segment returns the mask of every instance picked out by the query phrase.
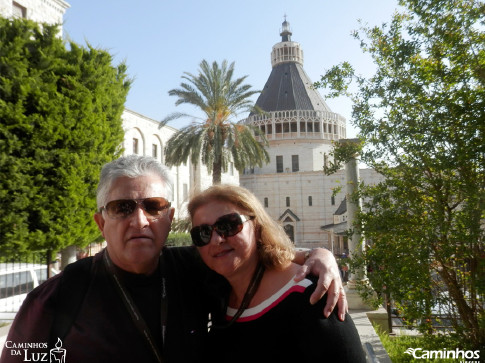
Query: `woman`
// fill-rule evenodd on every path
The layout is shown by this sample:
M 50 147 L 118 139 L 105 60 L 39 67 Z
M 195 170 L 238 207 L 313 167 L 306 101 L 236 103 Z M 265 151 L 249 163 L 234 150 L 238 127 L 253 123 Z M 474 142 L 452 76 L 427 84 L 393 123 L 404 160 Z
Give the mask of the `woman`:
M 343 322 L 338 319 L 336 310 L 327 319 L 323 315 L 324 299 L 312 306 L 308 299 L 315 287 L 315 281 L 307 279 L 297 283 L 293 279 L 298 266 L 292 263 L 294 248 L 284 231 L 266 212 L 255 196 L 247 190 L 237 186 L 220 185 L 213 186 L 194 197 L 189 203 L 188 208 L 192 221 L 191 237 L 202 259 L 208 267 L 225 278 L 229 284 L 227 290 L 218 290 L 221 301 L 221 310 L 212 312 L 211 341 L 208 351 L 213 353 L 210 360 L 238 362 L 257 361 L 284 361 L 313 362 L 319 359 L 332 362 L 365 362 L 365 358 L 357 331 L 349 315 Z M 316 351 L 315 346 L 322 347 Z

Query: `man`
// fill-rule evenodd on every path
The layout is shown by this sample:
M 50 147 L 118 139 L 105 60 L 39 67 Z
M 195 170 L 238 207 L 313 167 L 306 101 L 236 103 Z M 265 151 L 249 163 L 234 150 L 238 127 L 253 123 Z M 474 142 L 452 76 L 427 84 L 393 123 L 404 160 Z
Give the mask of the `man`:
M 153 158 L 130 155 L 107 164 L 102 168 L 97 194 L 98 210 L 93 217 L 107 243 L 107 248 L 92 258 L 84 259 L 70 265 L 60 274 L 50 279 L 29 294 L 11 326 L 0 362 L 41 361 L 45 354 L 66 354 L 66 362 L 197 362 L 207 334 L 209 318 L 210 289 L 218 288 L 205 282 L 206 270 L 193 247 L 177 248 L 163 248 L 174 216 L 174 211 L 169 202 L 173 186 L 166 168 Z M 320 291 L 312 299 L 319 299 L 325 290 L 324 286 L 330 286 L 327 315 L 339 298 L 339 311 L 344 313 L 347 307 L 341 288 L 337 265 L 330 253 L 320 249 L 311 253 L 322 258 L 310 258 L 302 269 L 301 278 L 313 265 L 312 272 L 322 271 Z M 303 263 L 305 253 L 299 252 L 296 262 Z

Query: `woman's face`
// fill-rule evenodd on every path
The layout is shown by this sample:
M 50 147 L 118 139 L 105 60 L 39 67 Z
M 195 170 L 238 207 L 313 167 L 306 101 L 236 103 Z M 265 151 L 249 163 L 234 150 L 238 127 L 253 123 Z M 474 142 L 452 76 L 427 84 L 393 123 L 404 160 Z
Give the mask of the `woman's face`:
M 235 235 L 230 237 L 222 237 L 215 231 L 213 231 L 210 241 L 207 245 L 198 248 L 201 257 L 208 267 L 220 274 L 229 280 L 238 276 L 251 276 L 258 260 L 257 249 L 257 240 L 253 222 L 254 221 L 250 220 L 243 223 L 243 227 L 241 231 Z M 219 217 L 232 213 L 238 213 L 245 216 L 247 214 L 231 203 L 219 201 L 211 201 L 206 204 L 198 208 L 193 215 L 192 222 L 193 227 L 199 226 L 203 224 L 213 225 Z

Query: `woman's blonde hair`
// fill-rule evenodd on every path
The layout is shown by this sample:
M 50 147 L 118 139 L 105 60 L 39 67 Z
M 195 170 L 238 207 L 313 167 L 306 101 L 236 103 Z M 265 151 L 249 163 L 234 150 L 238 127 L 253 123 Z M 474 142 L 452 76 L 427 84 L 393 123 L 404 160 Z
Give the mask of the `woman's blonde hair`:
M 198 209 L 212 201 L 218 201 L 230 203 L 237 207 L 242 212 L 253 218 L 255 233 L 259 234 L 258 247 L 260 261 L 268 268 L 274 268 L 279 269 L 287 266 L 294 259 L 294 245 L 288 237 L 282 227 L 270 217 L 256 196 L 246 189 L 242 187 L 233 185 L 214 185 L 194 196 L 190 201 L 188 205 L 188 210 L 191 220 Z

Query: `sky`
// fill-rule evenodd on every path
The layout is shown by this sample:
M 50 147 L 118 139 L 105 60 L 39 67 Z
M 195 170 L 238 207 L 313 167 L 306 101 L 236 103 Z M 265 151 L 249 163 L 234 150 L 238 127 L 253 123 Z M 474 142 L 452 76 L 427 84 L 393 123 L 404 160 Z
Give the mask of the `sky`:
M 169 90 L 179 88 L 184 72 L 198 74 L 200 62 L 205 58 L 209 63 L 226 61 L 235 63 L 234 79 L 247 76 L 245 83 L 251 85 L 253 90 L 262 90 L 271 72 L 270 56 L 273 45 L 281 41 L 280 31 L 285 15 L 293 33 L 292 40 L 300 43 L 304 53 L 304 68 L 311 81 L 318 81 L 325 70 L 344 61 L 350 62 L 359 74 L 371 75 L 374 67 L 369 55 L 362 52 L 358 41 L 351 36 L 351 32 L 360 28 L 359 19 L 365 24 L 373 26 L 388 22 L 397 7 L 397 0 L 247 0 L 243 1 L 215 0 L 66 0 L 70 5 L 65 14 L 63 28 L 64 38 L 85 46 L 87 43 L 96 48 L 104 49 L 113 55 L 113 65 L 124 61 L 128 67 L 127 73 L 133 80 L 125 106 L 131 110 L 158 121 L 175 112 L 183 112 L 195 116 L 202 116 L 201 112 L 189 106 L 175 106 L 176 97 L 167 95 Z M 347 137 L 355 137 L 358 131 L 350 125 L 351 103 L 347 98 L 326 99 L 329 108 L 347 118 Z M 183 127 L 193 120 L 189 118 L 172 121 L 169 125 L 176 128 Z M 240 120 L 248 115 L 240 115 Z

